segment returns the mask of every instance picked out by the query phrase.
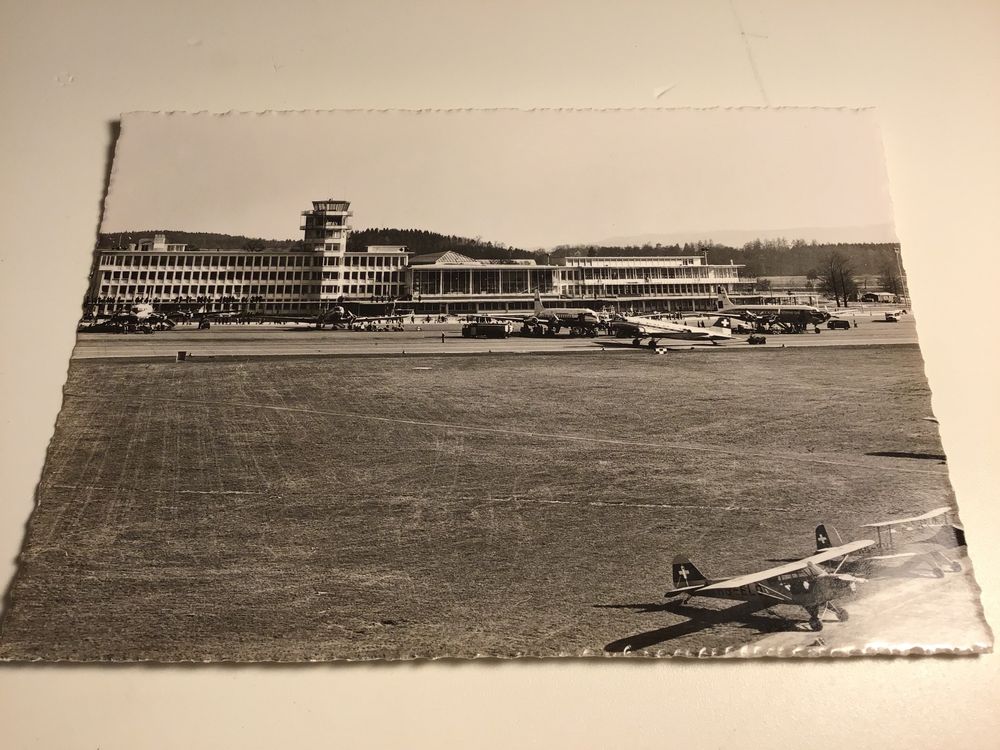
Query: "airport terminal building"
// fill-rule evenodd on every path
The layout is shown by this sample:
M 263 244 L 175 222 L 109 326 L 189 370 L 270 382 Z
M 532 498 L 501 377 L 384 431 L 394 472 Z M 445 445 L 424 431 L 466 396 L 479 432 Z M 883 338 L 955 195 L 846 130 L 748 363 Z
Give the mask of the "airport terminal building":
M 604 307 L 642 311 L 716 310 L 717 287 L 724 286 L 730 294 L 742 295 L 752 290 L 753 282 L 740 278 L 738 265 L 708 265 L 702 256 L 662 257 L 564 257 L 550 263 L 477 261 L 453 252 L 411 258 L 408 273 L 414 307 L 419 311 L 444 311 L 463 314 L 526 310 L 533 308 L 533 293 L 537 288 L 548 305 L 568 300 L 597 309 Z
M 347 251 L 351 212 L 347 200 L 315 200 L 311 209 L 302 212 L 302 249 L 260 250 L 188 250 L 184 244 L 170 244 L 162 233 L 120 249 L 97 249 L 85 310 L 98 314 L 110 314 L 131 303 L 150 303 L 168 309 L 245 310 L 252 313 L 316 313 L 335 304 L 362 305 L 395 301 L 418 313 L 483 314 L 531 309 L 536 289 L 548 305 L 572 303 L 597 308 L 673 311 L 715 310 L 716 289 L 721 286 L 736 298 L 752 295 L 753 279 L 740 278 L 741 265 L 710 265 L 702 256 L 662 257 L 564 257 L 543 264 L 528 260 L 506 261 L 473 259 L 452 251 L 415 256 L 402 246 L 370 246 L 360 251 Z

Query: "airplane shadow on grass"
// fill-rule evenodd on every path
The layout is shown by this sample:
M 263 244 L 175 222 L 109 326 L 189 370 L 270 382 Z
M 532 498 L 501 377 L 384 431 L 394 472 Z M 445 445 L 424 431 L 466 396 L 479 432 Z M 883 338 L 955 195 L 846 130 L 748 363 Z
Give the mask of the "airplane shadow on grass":
M 639 650 L 718 626 L 739 623 L 755 630 L 762 634 L 804 628 L 806 623 L 792 623 L 786 618 L 775 615 L 759 613 L 771 606 L 754 603 L 743 603 L 720 610 L 702 608 L 678 602 L 593 605 L 598 608 L 615 609 L 628 609 L 645 614 L 659 612 L 665 612 L 688 617 L 687 621 L 633 635 L 607 644 L 603 649 L 609 653 L 620 653 Z

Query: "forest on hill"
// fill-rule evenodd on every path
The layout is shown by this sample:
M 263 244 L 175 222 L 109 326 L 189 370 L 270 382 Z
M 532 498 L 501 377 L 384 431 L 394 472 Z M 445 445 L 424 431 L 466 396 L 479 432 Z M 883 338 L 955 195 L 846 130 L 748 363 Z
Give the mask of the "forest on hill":
M 236 250 L 259 251 L 267 249 L 302 249 L 304 242 L 300 239 L 281 240 L 258 238 L 220 233 L 200 232 L 190 232 L 182 230 L 173 230 L 156 229 L 124 232 L 102 233 L 98 235 L 97 249 L 126 249 L 130 243 L 136 243 L 142 239 L 151 238 L 157 234 L 164 234 L 169 244 L 185 244 L 188 251 L 209 250 Z
M 898 245 L 893 243 L 808 243 L 801 240 L 790 241 L 780 239 L 776 240 L 755 240 L 736 247 L 708 242 L 686 243 L 682 245 L 649 245 L 626 247 L 598 246 L 561 246 L 553 250 L 549 257 L 582 256 L 598 257 L 706 255 L 710 264 L 735 264 L 745 266 L 744 276 L 753 277 L 782 276 L 806 276 L 820 268 L 831 253 L 838 253 L 849 261 L 854 273 L 861 275 L 879 274 L 887 264 L 894 264 Z
M 355 231 L 350 234 L 348 240 L 348 251 L 358 251 L 369 245 L 404 245 L 411 252 L 417 255 L 440 252 L 453 251 L 475 259 L 535 259 L 544 258 L 544 253 L 537 253 L 499 243 L 484 241 L 479 238 L 468 238 L 416 229 L 403 229 L 378 228 Z

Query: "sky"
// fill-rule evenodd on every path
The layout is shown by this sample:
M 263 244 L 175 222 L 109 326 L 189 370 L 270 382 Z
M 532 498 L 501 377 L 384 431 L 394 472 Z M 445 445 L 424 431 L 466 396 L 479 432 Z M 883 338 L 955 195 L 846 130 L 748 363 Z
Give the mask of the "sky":
M 874 111 L 812 108 L 738 109 L 362 111 L 255 113 L 131 113 L 123 116 L 102 228 L 104 232 L 152 229 L 217 232 L 275 239 L 300 238 L 301 213 L 314 200 L 332 198 L 352 201 L 353 228 L 383 227 L 424 229 L 532 249 L 584 243 L 701 239 L 717 235 L 735 239 L 763 235 L 823 241 L 895 241 L 881 138 Z

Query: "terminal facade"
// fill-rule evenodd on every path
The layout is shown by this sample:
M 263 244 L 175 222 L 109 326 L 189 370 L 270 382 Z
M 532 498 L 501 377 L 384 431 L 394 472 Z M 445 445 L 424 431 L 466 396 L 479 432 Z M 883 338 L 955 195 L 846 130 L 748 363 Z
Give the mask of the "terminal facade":
M 754 280 L 741 278 L 739 265 L 709 265 L 703 256 L 661 257 L 565 257 L 544 264 L 531 261 L 476 260 L 452 251 L 415 256 L 402 246 L 371 246 L 359 251 L 347 251 L 351 212 L 348 200 L 313 200 L 312 209 L 302 212 L 302 249 L 262 250 L 189 250 L 182 244 L 169 244 L 162 234 L 119 249 L 98 249 L 85 308 L 93 314 L 110 314 L 134 303 L 149 303 L 171 309 L 198 307 L 207 311 L 238 310 L 262 314 L 309 314 L 340 304 L 356 305 L 395 302 L 418 313 L 483 314 L 532 309 L 536 289 L 546 304 L 567 306 L 567 301 L 594 308 L 673 311 L 714 310 L 719 285 L 735 298 L 752 296 Z

